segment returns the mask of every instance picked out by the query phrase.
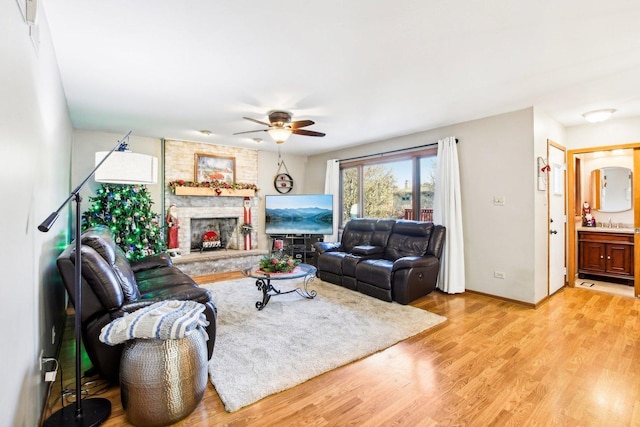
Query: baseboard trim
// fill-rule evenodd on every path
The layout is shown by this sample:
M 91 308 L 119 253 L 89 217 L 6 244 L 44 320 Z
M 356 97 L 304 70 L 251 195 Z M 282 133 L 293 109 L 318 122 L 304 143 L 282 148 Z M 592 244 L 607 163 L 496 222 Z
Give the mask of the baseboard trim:
M 528 308 L 537 309 L 541 301 L 535 304 L 513 299 L 503 297 L 490 294 L 477 291 L 466 289 L 465 292 L 473 293 L 474 294 L 483 296 L 507 302 L 524 306 Z

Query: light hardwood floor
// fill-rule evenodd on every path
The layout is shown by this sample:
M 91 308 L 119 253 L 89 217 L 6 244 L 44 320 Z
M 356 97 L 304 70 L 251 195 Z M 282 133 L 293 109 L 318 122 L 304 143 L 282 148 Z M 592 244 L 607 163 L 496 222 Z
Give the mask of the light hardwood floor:
M 286 425 L 339 426 L 450 426 L 623 426 L 640 425 L 640 300 L 575 288 L 566 288 L 535 309 L 470 293 L 459 295 L 446 295 L 436 291 L 411 305 L 448 317 L 446 322 L 374 355 L 324 374 L 296 387 L 266 398 L 234 413 L 226 413 L 214 388 L 209 384 L 202 401 L 193 413 L 177 426 L 263 426 Z M 129 425 L 120 403 L 119 387 L 114 386 L 101 395 L 112 401 L 112 413 L 105 426 Z M 65 383 L 73 382 L 73 359 L 65 356 L 73 352 L 73 330 L 68 330 L 63 348 Z M 197 278 L 200 283 L 237 277 L 236 276 Z

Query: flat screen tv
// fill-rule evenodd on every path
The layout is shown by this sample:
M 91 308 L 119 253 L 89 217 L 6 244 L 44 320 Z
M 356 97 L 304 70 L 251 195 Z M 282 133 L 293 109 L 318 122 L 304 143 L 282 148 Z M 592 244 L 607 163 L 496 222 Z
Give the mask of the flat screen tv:
M 265 195 L 265 233 L 269 235 L 298 235 L 309 234 L 320 235 L 333 233 L 333 196 L 322 194 L 310 195 Z

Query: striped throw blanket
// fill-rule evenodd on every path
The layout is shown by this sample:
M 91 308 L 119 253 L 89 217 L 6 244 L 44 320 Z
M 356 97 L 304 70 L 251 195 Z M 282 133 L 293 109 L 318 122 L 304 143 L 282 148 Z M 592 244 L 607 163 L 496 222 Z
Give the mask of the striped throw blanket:
M 190 301 L 169 300 L 156 303 L 114 320 L 102 328 L 99 339 L 104 343 L 110 345 L 116 345 L 131 339 L 143 338 L 150 339 L 178 339 L 186 337 L 195 331 L 202 333 L 208 339 L 207 333 L 204 328 L 209 324 L 204 313 L 205 305 L 196 302 Z

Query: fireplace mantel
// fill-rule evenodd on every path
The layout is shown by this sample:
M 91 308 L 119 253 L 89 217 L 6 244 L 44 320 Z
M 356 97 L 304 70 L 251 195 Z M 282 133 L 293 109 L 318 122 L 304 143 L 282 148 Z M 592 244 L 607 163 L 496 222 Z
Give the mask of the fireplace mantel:
M 217 193 L 215 188 L 199 187 L 177 186 L 175 188 L 175 195 L 182 196 L 204 196 L 227 197 L 255 197 L 255 190 L 249 189 L 218 189 L 220 194 Z

